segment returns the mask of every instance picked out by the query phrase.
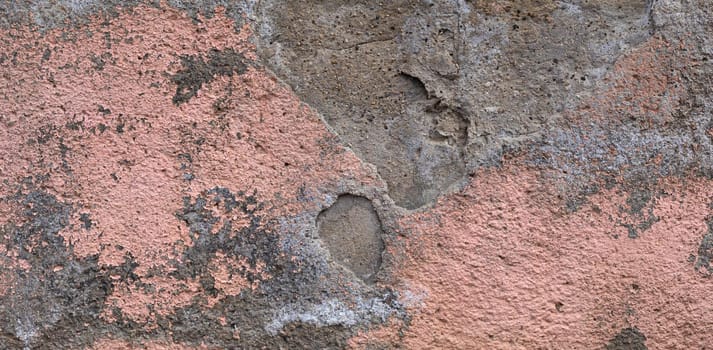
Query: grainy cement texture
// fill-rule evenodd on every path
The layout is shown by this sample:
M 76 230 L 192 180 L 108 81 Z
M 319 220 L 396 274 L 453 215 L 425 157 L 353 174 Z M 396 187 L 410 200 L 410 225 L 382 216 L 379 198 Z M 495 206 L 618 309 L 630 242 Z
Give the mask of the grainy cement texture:
M 713 7 L 709 0 L 336 1 L 19 0 L 0 3 L 0 349 L 709 349 L 713 347 Z

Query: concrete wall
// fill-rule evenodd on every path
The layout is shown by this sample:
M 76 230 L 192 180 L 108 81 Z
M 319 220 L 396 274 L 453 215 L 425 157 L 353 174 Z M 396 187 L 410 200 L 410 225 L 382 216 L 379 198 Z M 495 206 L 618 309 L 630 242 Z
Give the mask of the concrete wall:
M 704 349 L 713 346 L 711 280 L 713 273 L 713 6 L 704 0 L 509 1 L 465 0 L 419 1 L 203 1 L 23 0 L 0 3 L 0 349 Z

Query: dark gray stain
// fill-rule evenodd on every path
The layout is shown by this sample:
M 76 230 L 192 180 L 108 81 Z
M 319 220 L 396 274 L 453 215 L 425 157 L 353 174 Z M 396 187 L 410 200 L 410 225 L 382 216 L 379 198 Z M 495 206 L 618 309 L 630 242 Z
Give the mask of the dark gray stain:
M 41 60 L 41 62 L 44 62 L 50 59 L 51 55 L 51 50 L 48 48 L 46 48 L 43 53 Z
M 154 287 L 133 273 L 138 265 L 128 252 L 122 265 L 116 266 L 98 265 L 98 255 L 79 259 L 72 253 L 73 247 L 58 233 L 67 229 L 75 209 L 71 203 L 61 201 L 36 186 L 44 177 L 26 179 L 15 195 L 0 199 L 16 209 L 9 223 L 0 228 L 0 242 L 6 249 L 18 251 L 18 258 L 29 263 L 29 270 L 0 266 L 0 276 L 12 280 L 11 292 L 0 300 L 0 335 L 0 349 L 45 349 L 86 348 L 98 338 L 109 336 L 120 339 L 166 339 L 190 346 L 206 345 L 221 348 L 268 349 L 307 348 L 342 349 L 360 326 L 339 323 L 341 314 L 321 314 L 326 323 L 305 322 L 299 314 L 322 301 L 344 299 L 343 281 L 350 276 L 331 269 L 316 249 L 308 249 L 308 238 L 287 234 L 279 235 L 271 228 L 278 223 L 265 221 L 261 214 L 265 208 L 254 195 L 219 187 L 204 191 L 197 197 L 186 197 L 175 217 L 189 228 L 191 246 L 185 249 L 180 259 L 171 261 L 173 269 L 169 273 L 158 268 L 150 270 L 149 275 L 167 275 L 180 280 L 197 280 L 200 284 L 200 296 L 190 304 L 150 321 L 138 322 L 126 317 L 119 308 L 106 306 L 106 300 L 117 284 L 151 292 Z M 248 265 L 232 269 L 230 273 L 260 284 L 257 289 L 248 288 L 238 295 L 223 298 L 206 308 L 205 299 L 219 295 L 209 267 L 218 252 L 226 256 L 246 261 Z M 389 290 L 357 289 L 351 290 L 361 298 L 380 301 L 380 307 L 393 309 L 397 317 L 407 317 L 394 293 Z M 378 309 L 357 310 L 365 315 L 357 321 L 365 327 L 383 322 L 388 314 Z M 275 334 L 265 327 L 282 312 L 285 320 Z M 248 218 L 248 224 L 237 226 L 232 218 L 237 213 Z M 85 229 L 92 228 L 88 213 L 78 213 Z M 104 313 L 110 314 L 115 321 L 108 323 L 99 316 Z M 299 311 L 282 311 L 287 306 Z
M 634 223 L 620 224 L 627 229 L 629 238 L 633 239 L 638 238 L 641 233 L 649 229 L 655 223 L 659 221 L 659 217 L 654 214 L 654 207 L 656 203 L 656 198 L 653 190 L 649 188 L 641 182 L 632 185 L 629 191 L 629 195 L 626 200 L 626 207 L 620 208 L 619 212 L 629 214 L 630 218 L 634 220 Z
M 180 57 L 184 68 L 170 77 L 170 80 L 177 85 L 175 94 L 173 98 L 173 103 L 177 105 L 187 102 L 196 95 L 203 85 L 212 82 L 216 76 L 232 76 L 235 74 L 243 74 L 247 69 L 246 58 L 240 53 L 231 48 L 222 50 L 212 49 L 204 56 L 200 56 L 184 55 Z
M 115 60 L 113 56 L 110 52 L 105 52 L 100 55 L 91 54 L 90 59 L 93 65 L 93 68 L 98 71 L 103 71 L 105 66 L 107 63 L 114 64 L 115 64 Z
M 650 190 L 642 189 L 636 189 L 629 192 L 629 196 L 626 200 L 626 203 L 629 207 L 628 212 L 631 214 L 640 214 L 644 208 L 646 208 L 649 203 L 652 202 L 653 197 Z
M 98 112 L 105 116 L 111 114 L 111 110 L 101 105 L 99 105 L 98 108 Z
M 99 267 L 97 255 L 78 259 L 72 252 L 72 246 L 59 234 L 60 230 L 68 228 L 70 215 L 74 209 L 70 203 L 62 202 L 52 195 L 34 186 L 32 180 L 28 179 L 29 188 L 19 189 L 15 195 L 0 199 L 11 204 L 17 209 L 10 221 L 0 229 L 0 242 L 9 250 L 16 250 L 19 258 L 23 260 L 31 267 L 27 269 L 6 267 L 0 268 L 0 275 L 12 276 L 11 294 L 0 299 L 0 329 L 0 347 L 7 349 L 40 349 L 81 348 L 92 343 L 96 334 L 107 327 L 99 317 L 107 297 L 113 290 L 113 283 L 134 279 L 133 269 L 137 266 L 129 255 L 123 265 L 111 267 Z M 118 280 L 112 280 L 109 276 L 115 276 Z
M 230 272 L 237 276 L 242 276 L 250 282 L 259 282 L 259 289 L 246 291 L 237 296 L 225 298 L 209 309 L 197 304 L 180 309 L 160 321 L 173 325 L 171 329 L 173 340 L 193 344 L 204 340 L 206 344 L 244 348 L 320 348 L 331 349 L 344 348 L 346 341 L 353 333 L 354 329 L 340 325 L 317 326 L 296 321 L 289 322 L 275 335 L 268 333 L 265 327 L 277 313 L 281 305 L 310 304 L 316 301 L 337 296 L 342 287 L 333 282 L 324 283 L 324 278 L 338 280 L 342 278 L 325 264 L 320 262 L 319 252 L 306 249 L 304 239 L 292 236 L 282 237 L 273 232 L 272 227 L 277 223 L 265 221 L 263 204 L 257 201 L 255 193 L 233 192 L 226 188 L 215 187 L 194 198 L 186 197 L 181 210 L 175 216 L 188 227 L 192 243 L 179 261 L 174 262 L 175 271 L 169 275 L 184 280 L 198 278 L 206 295 L 214 295 L 218 292 L 208 268 L 210 262 L 219 252 L 226 256 L 247 261 L 249 266 L 239 268 Z M 237 226 L 232 219 L 235 213 L 247 217 L 248 225 Z M 233 326 L 240 328 L 240 340 L 233 338 Z M 388 304 L 397 309 L 402 308 L 392 296 Z M 389 291 L 373 291 L 374 295 L 382 294 L 391 295 Z M 223 317 L 228 326 L 218 322 Z M 259 266 L 263 273 L 254 273 Z M 371 321 L 378 323 L 378 317 Z
M 206 272 L 209 261 L 219 251 L 231 257 L 244 258 L 249 261 L 250 267 L 255 268 L 260 260 L 276 264 L 268 264 L 267 268 L 278 267 L 283 263 L 279 257 L 280 251 L 277 243 L 278 237 L 274 234 L 265 230 L 262 216 L 257 214 L 262 208 L 254 196 L 243 193 L 237 193 L 241 201 L 236 200 L 236 195 L 224 188 L 217 187 L 204 192 L 203 196 L 192 199 L 188 197 L 184 198 L 183 209 L 176 213 L 177 217 L 188 226 L 192 244 L 185 252 L 181 262 L 176 262 L 176 271 L 171 274 L 180 279 L 194 278 Z M 247 215 L 249 219 L 249 226 L 233 229 L 233 219 L 214 216 L 210 208 L 219 208 L 222 213 L 227 216 L 235 210 Z M 251 282 L 259 280 L 259 275 L 245 269 L 237 272 L 244 276 Z
M 640 332 L 637 327 L 629 327 L 621 330 L 616 336 L 612 338 L 606 346 L 606 350 L 648 350 L 647 346 L 645 344 L 646 339 L 645 335 Z
M 80 220 L 83 224 L 83 228 L 86 230 L 90 230 L 92 227 L 93 223 L 90 217 L 90 214 L 88 213 L 81 213 L 80 216 Z
M 708 276 L 713 275 L 713 267 L 711 263 L 713 262 L 713 217 L 707 220 L 708 231 L 703 237 L 699 246 L 697 254 L 697 258 L 695 261 L 695 269 L 700 272 Z

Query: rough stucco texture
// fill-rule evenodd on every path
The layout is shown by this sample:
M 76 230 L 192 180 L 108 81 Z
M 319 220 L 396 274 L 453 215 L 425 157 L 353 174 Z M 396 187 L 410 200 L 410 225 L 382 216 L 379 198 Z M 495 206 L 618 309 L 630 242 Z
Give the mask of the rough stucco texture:
M 548 1 L 284 1 L 35 1 L 2 2 L 0 11 L 0 349 L 713 349 L 713 118 L 713 7 L 706 1 Z

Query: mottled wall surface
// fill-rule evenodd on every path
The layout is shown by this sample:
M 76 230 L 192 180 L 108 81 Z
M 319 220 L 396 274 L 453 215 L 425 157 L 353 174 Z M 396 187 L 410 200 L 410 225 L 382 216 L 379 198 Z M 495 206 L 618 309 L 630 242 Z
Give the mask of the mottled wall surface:
M 713 347 L 713 25 L 713 5 L 703 0 L 509 1 L 467 0 L 415 1 L 208 1 L 20 0 L 0 4 L 0 349 L 705 349 Z

